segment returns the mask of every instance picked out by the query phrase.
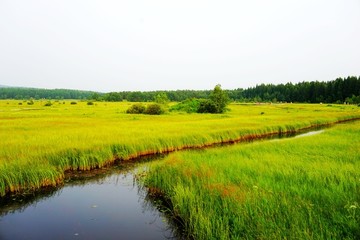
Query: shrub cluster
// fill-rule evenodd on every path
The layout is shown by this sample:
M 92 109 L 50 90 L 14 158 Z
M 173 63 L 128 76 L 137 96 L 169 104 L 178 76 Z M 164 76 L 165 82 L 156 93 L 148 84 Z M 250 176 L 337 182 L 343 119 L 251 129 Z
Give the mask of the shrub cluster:
M 49 102 L 46 102 L 44 106 L 52 106 L 52 105 L 51 101 L 47 101 Z
M 144 113 L 146 114 L 153 115 L 159 115 L 164 113 L 165 112 L 161 105 L 156 103 L 154 104 L 152 104 L 148 105 Z
M 352 95 L 352 97 L 348 97 L 345 99 L 345 103 L 346 102 L 350 104 L 359 104 L 360 106 L 360 95 L 358 96 Z
M 133 104 L 129 109 L 127 109 L 126 113 L 133 114 L 141 114 L 145 112 L 146 108 L 143 104 L 139 103 L 135 103 L 137 104 Z
M 195 98 L 190 98 L 192 99 L 187 99 L 175 105 L 170 108 L 170 111 L 183 111 L 189 113 L 194 113 L 198 112 L 200 105 L 200 100 Z
M 171 110 L 180 111 L 185 111 L 189 113 L 222 113 L 226 111 L 226 107 L 229 102 L 229 99 L 226 93 L 222 90 L 220 85 L 216 85 L 213 91 L 210 95 L 210 99 L 188 99 L 172 107 Z
M 220 111 L 218 109 L 217 104 L 213 101 L 209 99 L 205 100 L 200 101 L 200 104 L 197 112 L 200 113 L 220 113 Z
M 156 103 L 148 105 L 147 107 L 140 103 L 135 103 L 137 104 L 133 104 L 129 109 L 127 109 L 126 113 L 133 114 L 141 114 L 158 115 L 162 114 L 165 112 L 162 106 L 161 105 Z

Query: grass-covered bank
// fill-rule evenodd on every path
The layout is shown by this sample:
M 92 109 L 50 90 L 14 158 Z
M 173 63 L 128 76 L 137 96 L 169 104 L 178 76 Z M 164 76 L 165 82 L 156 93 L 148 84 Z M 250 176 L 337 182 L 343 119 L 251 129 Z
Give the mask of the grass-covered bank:
M 150 165 L 150 170 L 144 180 L 146 185 L 157 194 L 160 190 L 171 202 L 173 214 L 183 219 L 186 232 L 195 239 L 360 239 L 360 233 L 360 124 L 356 122 L 337 126 L 317 135 L 300 138 L 285 139 L 278 141 L 262 141 L 250 144 L 242 144 L 203 151 L 180 152 L 170 155 L 162 161 Z
M 202 147 L 210 144 L 257 137 L 272 133 L 291 131 L 334 122 L 360 117 L 360 108 L 354 106 L 332 105 L 281 104 L 275 105 L 233 104 L 229 106 L 231 111 L 224 114 L 196 114 L 170 113 L 159 116 L 131 115 L 124 113 L 132 103 L 110 103 L 98 102 L 89 106 L 87 102 L 65 101 L 52 101 L 50 105 L 45 101 L 24 102 L 24 101 L 5 100 L 0 102 L 0 195 L 2 196 L 9 192 L 18 192 L 24 190 L 33 190 L 46 186 L 55 186 L 63 182 L 65 171 L 100 168 L 119 159 L 125 160 L 142 155 L 171 151 L 191 147 Z

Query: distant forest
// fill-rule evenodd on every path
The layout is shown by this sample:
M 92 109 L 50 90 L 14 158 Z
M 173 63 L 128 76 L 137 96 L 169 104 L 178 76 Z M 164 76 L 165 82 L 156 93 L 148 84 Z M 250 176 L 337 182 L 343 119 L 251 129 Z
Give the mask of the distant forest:
M 16 99 L 20 100 L 37 99 L 87 99 L 95 93 L 90 91 L 73 90 L 63 89 L 48 89 L 30 88 L 14 87 L 10 87 L 0 86 L 0 99 Z
M 350 76 L 346 78 L 337 78 L 336 80 L 325 82 L 314 81 L 310 82 L 302 82 L 294 84 L 290 83 L 284 84 L 262 84 L 246 89 L 225 90 L 231 100 L 243 102 L 288 102 L 311 103 L 342 103 L 346 102 L 351 103 L 360 103 L 360 77 Z M 184 90 L 162 91 L 150 91 L 146 92 L 134 91 L 128 91 L 104 93 L 76 90 L 56 89 L 52 90 L 46 89 L 24 88 L 0 87 L 0 99 L 78 99 L 104 101 L 119 101 L 142 102 L 153 101 L 156 96 L 160 94 L 165 93 L 170 101 L 181 101 L 191 98 L 208 98 L 212 90 Z

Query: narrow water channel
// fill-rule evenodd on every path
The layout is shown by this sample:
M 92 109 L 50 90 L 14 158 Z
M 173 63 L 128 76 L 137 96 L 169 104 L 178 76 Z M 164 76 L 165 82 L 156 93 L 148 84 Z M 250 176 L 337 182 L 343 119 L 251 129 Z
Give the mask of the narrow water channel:
M 141 163 L 125 170 L 120 166 L 111 167 L 97 176 L 87 177 L 69 181 L 62 187 L 51 191 L 24 197 L 19 196 L 13 199 L 0 199 L 0 240 L 25 239 L 142 239 L 178 239 L 179 235 L 167 220 L 166 216 L 151 201 L 146 198 L 146 191 L 136 182 L 134 173 L 137 168 L 143 168 Z M 296 136 L 307 136 L 320 133 L 324 130 L 318 130 L 300 134 Z M 282 139 L 287 136 L 277 136 Z
M 0 240 L 12 239 L 117 239 L 174 239 L 175 236 L 165 217 L 152 202 L 147 200 L 145 190 L 141 189 L 135 180 L 133 171 L 122 171 L 115 167 L 103 175 L 84 180 L 72 181 L 57 191 L 45 194 L 22 204 L 17 201 L 9 202 L 0 207 Z

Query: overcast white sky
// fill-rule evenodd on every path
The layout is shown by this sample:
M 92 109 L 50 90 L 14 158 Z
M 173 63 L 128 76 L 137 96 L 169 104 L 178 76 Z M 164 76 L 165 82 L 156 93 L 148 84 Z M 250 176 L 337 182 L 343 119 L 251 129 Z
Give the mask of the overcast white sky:
M 246 88 L 261 83 L 280 83 L 319 80 L 330 80 L 351 75 L 360 76 L 360 0 L 255 0 L 241 1 L 219 0 L 215 1 L 207 0 L 97 0 L 0 0 L 0 84 L 4 85 L 49 88 L 62 88 L 92 90 L 106 92 L 112 91 L 141 90 L 211 89 L 219 82 L 224 89 Z

